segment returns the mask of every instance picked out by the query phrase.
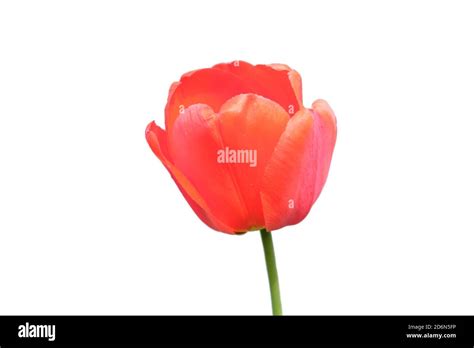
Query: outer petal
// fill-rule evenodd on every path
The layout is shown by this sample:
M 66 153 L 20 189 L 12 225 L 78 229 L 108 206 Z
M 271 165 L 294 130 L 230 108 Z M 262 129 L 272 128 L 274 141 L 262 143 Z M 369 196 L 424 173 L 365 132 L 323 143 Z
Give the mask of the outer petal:
M 313 202 L 316 201 L 326 181 L 328 174 L 337 135 L 337 123 L 335 115 L 328 103 L 324 100 L 321 99 L 314 102 L 312 106 L 317 123 L 318 143 L 318 164 L 316 180 L 316 187 L 318 188 L 315 192 Z
M 233 232 L 247 232 L 247 223 L 246 218 L 248 214 L 246 206 L 228 167 L 217 162 L 218 150 L 222 148 L 222 143 L 216 121 L 217 116 L 209 106 L 201 104 L 189 106 L 177 119 L 170 133 L 169 141 L 170 153 L 176 166 L 197 190 L 214 216 L 228 226 L 232 227 Z
M 276 68 L 271 66 L 259 65 L 254 66 L 243 61 L 237 61 L 230 63 L 217 65 L 212 68 L 193 71 L 183 75 L 178 83 L 173 84 L 170 90 L 167 105 L 165 109 L 166 119 L 166 129 L 171 130 L 176 119 L 185 108 L 198 103 L 209 105 L 214 110 L 219 110 L 226 100 L 237 95 L 247 93 L 255 93 L 278 103 L 286 110 L 297 112 L 301 106 L 301 96 L 297 95 L 298 91 L 297 84 L 299 75 L 281 69 L 281 65 Z
M 231 150 L 242 150 L 242 159 L 247 159 L 249 163 L 226 164 L 239 191 L 246 208 L 247 214 L 246 219 L 248 229 L 258 229 L 263 228 L 265 224 L 260 196 L 260 188 L 266 165 L 270 159 L 275 147 L 289 120 L 289 115 L 280 105 L 263 97 L 252 94 L 242 94 L 231 99 L 222 106 L 217 120 L 223 145 Z
M 303 104 L 302 95 L 302 80 L 300 74 L 295 70 L 291 69 L 288 65 L 282 64 L 270 64 L 269 66 L 273 68 L 273 69 L 286 71 L 292 87 L 294 91 L 296 97 L 298 101 L 299 108 L 297 109 L 302 109 L 304 108 Z
M 167 142 L 167 133 L 159 127 L 152 121 L 148 126 L 145 133 L 147 141 L 155 154 L 167 169 L 188 203 L 201 220 L 213 229 L 229 233 L 233 233 L 233 228 L 222 223 L 211 214 L 209 208 L 201 196 L 185 176 L 175 167 L 170 158 Z
M 316 199 L 319 195 L 325 182 L 334 146 L 335 138 L 332 134 L 335 129 L 330 126 L 329 117 L 323 118 L 317 113 L 306 109 L 299 112 L 291 118 L 286 129 L 283 134 L 265 171 L 261 194 L 264 214 L 267 229 L 273 230 L 300 222 L 308 213 Z M 318 110 L 322 104 L 317 103 Z M 328 109 L 324 108 L 325 116 Z
M 218 110 L 225 101 L 238 94 L 246 92 L 251 92 L 247 82 L 236 76 L 228 72 L 211 68 L 209 69 L 203 69 L 190 72 L 182 76 L 180 82 L 176 83 L 172 85 L 165 110 L 165 118 L 166 128 L 169 132 L 173 127 L 173 125 L 180 113 L 184 112 L 184 109 L 194 104 L 205 104 L 209 106 L 214 110 Z
M 244 61 L 234 61 L 234 62 L 215 65 L 214 68 L 229 72 L 248 82 L 251 86 L 255 88 L 255 92 L 249 91 L 244 93 L 255 93 L 271 100 L 279 104 L 284 109 L 290 112 L 290 115 L 294 114 L 302 107 L 301 98 L 301 80 L 298 73 L 292 70 L 287 66 L 279 64 L 265 65 L 252 65 Z M 290 69 L 293 72 L 289 74 Z M 298 77 L 300 86 L 298 86 Z

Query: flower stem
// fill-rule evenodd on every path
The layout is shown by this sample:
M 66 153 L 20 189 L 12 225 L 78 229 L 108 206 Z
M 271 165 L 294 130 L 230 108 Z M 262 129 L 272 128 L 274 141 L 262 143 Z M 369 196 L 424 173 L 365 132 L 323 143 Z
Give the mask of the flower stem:
M 267 271 L 268 275 L 271 297 L 273 315 L 282 315 L 282 308 L 280 294 L 278 275 L 277 271 L 276 260 L 273 246 L 272 235 L 265 229 L 260 230 L 265 257 Z

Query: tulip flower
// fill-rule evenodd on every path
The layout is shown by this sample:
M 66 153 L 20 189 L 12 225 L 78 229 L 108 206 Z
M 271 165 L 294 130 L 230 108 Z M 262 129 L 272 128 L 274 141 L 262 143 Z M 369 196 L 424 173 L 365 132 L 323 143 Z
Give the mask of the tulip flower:
M 166 168 L 186 200 L 199 218 L 212 229 L 229 234 L 239 234 L 260 229 L 267 263 L 274 314 L 281 314 L 281 305 L 273 244 L 270 232 L 299 222 L 304 219 L 319 196 L 326 180 L 336 139 L 336 118 L 328 103 L 323 100 L 316 100 L 309 109 L 303 106 L 301 77 L 296 71 L 284 64 L 254 65 L 241 61 L 236 61 L 190 72 L 183 75 L 179 82 L 172 83 L 165 109 L 165 130 L 151 122 L 146 129 L 146 138 L 150 147 Z

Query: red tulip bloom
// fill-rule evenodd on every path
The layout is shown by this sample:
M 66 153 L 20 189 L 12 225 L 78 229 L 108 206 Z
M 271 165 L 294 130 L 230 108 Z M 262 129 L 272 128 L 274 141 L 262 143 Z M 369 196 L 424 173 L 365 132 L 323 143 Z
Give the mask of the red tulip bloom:
M 219 64 L 211 68 L 192 71 L 182 76 L 180 81 L 172 84 L 165 110 L 166 131 L 151 122 L 146 129 L 146 138 L 153 151 L 167 169 L 190 205 L 200 219 L 213 229 L 231 234 L 253 230 L 260 230 L 264 249 L 274 314 L 282 315 L 278 276 L 271 234 L 267 232 L 300 222 L 306 216 L 320 194 L 326 180 L 336 139 L 336 119 L 329 105 L 323 100 L 314 101 L 310 110 L 304 107 L 302 101 L 302 88 L 300 74 L 285 65 L 278 64 L 254 66 L 244 62 L 238 61 L 228 64 Z
M 300 222 L 308 213 L 320 194 L 326 180 L 336 139 L 336 119 L 332 110 L 324 100 L 316 100 L 309 109 L 303 106 L 301 77 L 295 70 L 280 64 L 254 66 L 245 62 L 239 61 L 190 72 L 182 76 L 180 81 L 172 84 L 165 110 L 165 131 L 151 121 L 146 130 L 146 138 L 151 148 L 167 169 L 187 201 L 200 219 L 213 229 L 231 234 L 253 230 L 265 229 L 271 231 Z

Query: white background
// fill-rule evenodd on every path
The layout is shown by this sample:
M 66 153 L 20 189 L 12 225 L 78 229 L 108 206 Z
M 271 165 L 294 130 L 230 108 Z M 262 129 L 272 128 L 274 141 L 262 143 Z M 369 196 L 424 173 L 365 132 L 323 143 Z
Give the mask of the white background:
M 287 63 L 302 74 L 305 106 L 318 98 L 327 99 L 337 114 L 339 133 L 329 178 L 319 200 L 303 223 L 274 232 L 285 314 L 474 314 L 473 242 L 474 150 L 474 27 L 472 3 L 465 1 L 238 1 L 1 1 L 0 14 L 0 314 L 270 314 L 270 300 L 259 233 L 231 236 L 208 229 L 192 212 L 161 163 L 150 150 L 143 135 L 146 125 L 153 119 L 163 126 L 168 86 L 187 71 L 237 59 L 258 63 Z

